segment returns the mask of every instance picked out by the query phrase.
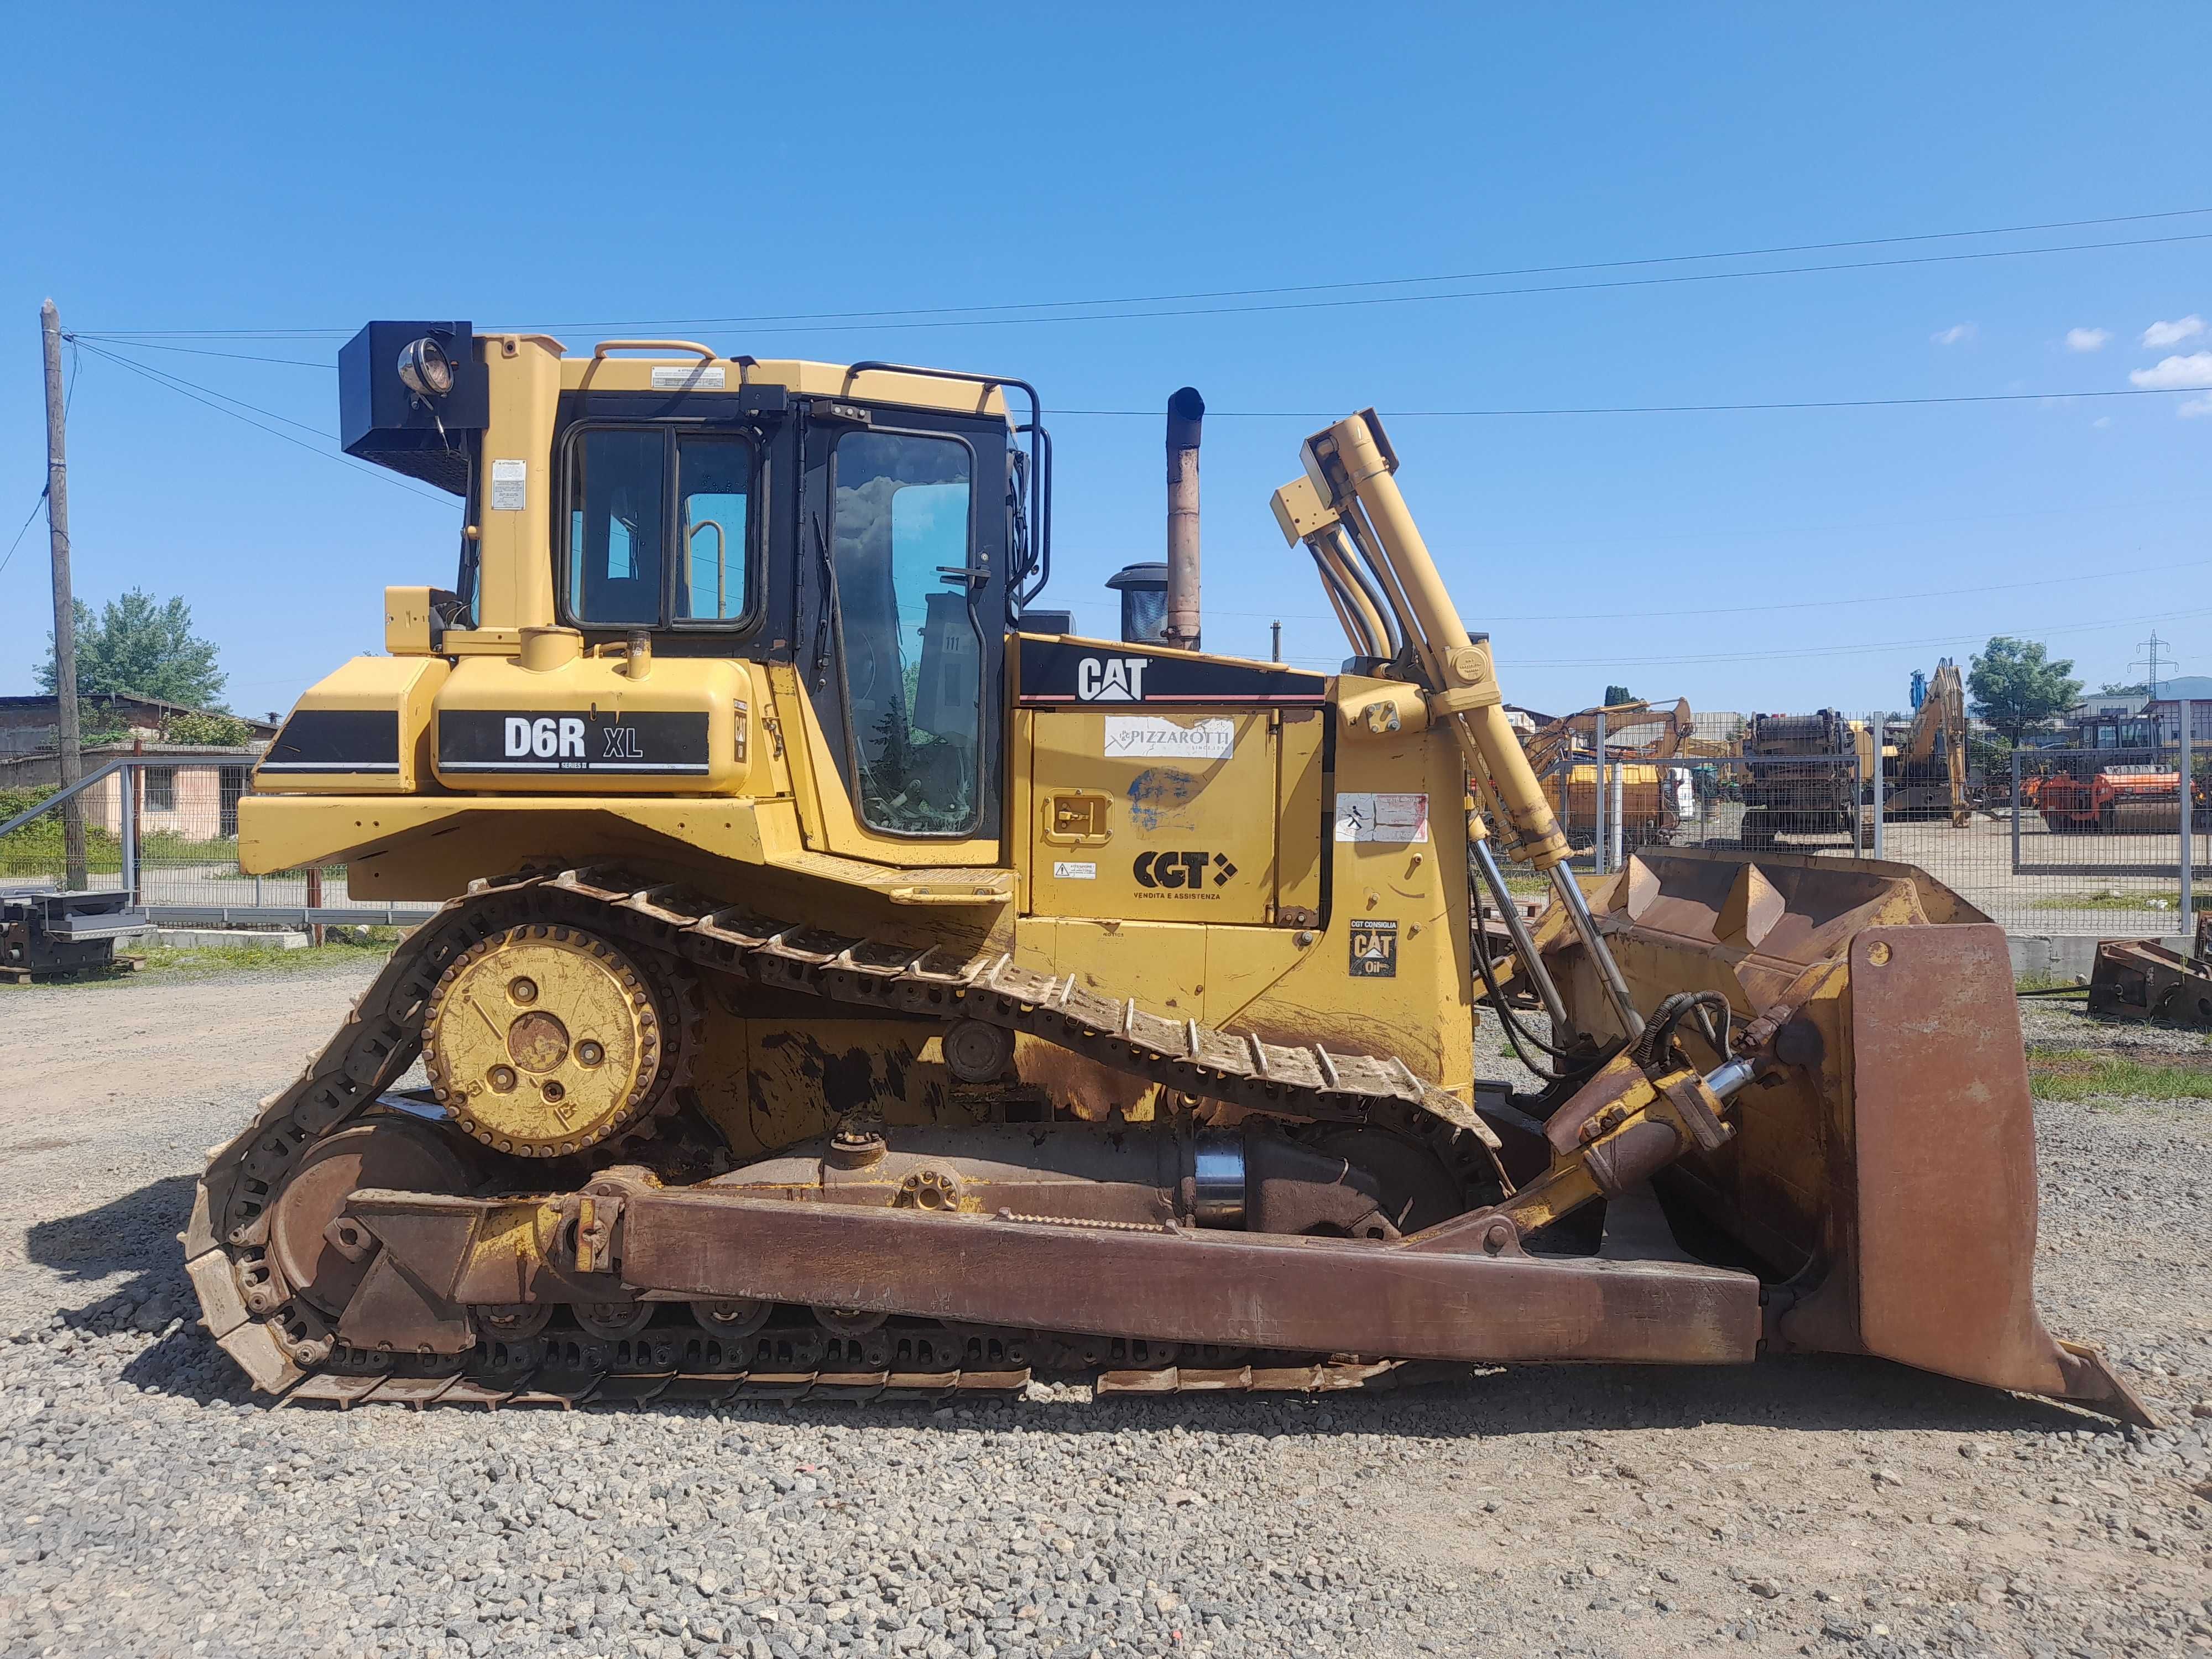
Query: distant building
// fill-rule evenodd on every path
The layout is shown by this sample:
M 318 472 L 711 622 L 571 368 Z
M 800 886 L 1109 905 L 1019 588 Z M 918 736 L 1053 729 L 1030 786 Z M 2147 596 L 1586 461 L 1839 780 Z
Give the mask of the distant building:
M 2121 694 L 2096 694 L 2086 696 L 2067 711 L 2065 717 L 2070 723 L 2087 719 L 2141 714 L 2147 694 L 2138 691 Z
M 1519 735 L 1525 738 L 1541 727 L 1552 724 L 1554 717 L 1537 713 L 1516 705 L 1504 704 L 1503 709 L 1508 722 Z
M 0 758 L 57 751 L 58 741 L 58 699 L 52 694 L 0 696 Z M 169 721 L 178 715 L 207 712 L 154 698 L 121 695 L 79 699 L 81 725 L 89 724 L 96 712 L 111 714 L 125 726 L 128 738 L 162 740 Z M 264 744 L 276 735 L 282 719 L 272 712 L 265 720 L 237 714 L 251 730 L 250 742 Z
M 277 731 L 280 721 L 234 715 L 248 728 L 248 742 L 232 747 L 170 741 L 163 733 L 176 715 L 204 712 L 149 697 L 80 698 L 80 722 L 89 725 L 96 715 L 112 715 L 101 725 L 122 724 L 125 737 L 82 745 L 82 769 L 88 774 L 112 760 L 131 756 L 198 764 L 149 765 L 142 773 L 139 823 L 145 832 L 170 831 L 198 841 L 235 836 L 237 800 L 246 790 L 251 769 Z M 60 783 L 58 698 L 46 695 L 0 696 L 0 788 L 53 788 Z M 112 775 L 89 786 L 82 796 L 87 824 L 113 833 L 119 832 L 122 808 L 120 778 Z
M 2212 676 L 2181 676 L 2159 682 L 2157 695 L 2142 704 L 2142 712 L 2156 720 L 2160 741 L 2171 744 L 2179 743 L 2182 705 L 2187 702 L 2192 747 L 2212 750 Z

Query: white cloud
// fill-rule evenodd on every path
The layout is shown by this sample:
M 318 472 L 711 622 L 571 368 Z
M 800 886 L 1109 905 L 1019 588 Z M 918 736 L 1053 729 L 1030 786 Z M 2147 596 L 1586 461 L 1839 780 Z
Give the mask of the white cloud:
M 2174 390 L 2212 387 L 2212 349 L 2186 355 L 2168 356 L 2153 368 L 2130 372 L 2131 384 L 2142 390 Z
M 2099 416 L 2091 423 L 2094 428 L 2099 429 L 2108 428 L 2112 424 L 2112 416 Z
M 1948 346 L 1972 340 L 1977 335 L 1977 325 L 1970 321 L 1954 325 L 1931 336 L 1932 342 L 1939 345 Z
M 2183 418 L 2196 418 L 2212 416 L 2212 398 L 2194 398 L 2184 402 L 2179 406 L 2178 414 Z
M 2077 327 L 2069 330 L 2065 337 L 2065 344 L 2069 350 L 2079 353 L 2087 353 L 2099 351 L 2111 338 L 2110 331 L 2099 327 L 2084 328 Z
M 2147 349 L 2161 349 L 2199 337 L 2205 332 L 2206 325 L 2202 317 L 2193 313 L 2178 320 L 2155 322 L 2145 330 L 2141 338 L 2141 344 Z

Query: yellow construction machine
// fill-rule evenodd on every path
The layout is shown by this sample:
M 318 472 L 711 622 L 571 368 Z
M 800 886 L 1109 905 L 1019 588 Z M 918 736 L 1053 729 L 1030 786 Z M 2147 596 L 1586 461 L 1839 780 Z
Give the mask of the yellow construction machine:
M 1896 865 L 1647 853 L 1587 894 L 1502 707 L 1487 639 L 1463 624 L 1399 492 L 1396 456 L 1371 411 L 1314 434 L 1274 509 L 1344 622 L 1353 657 L 1333 676 L 1198 650 L 1196 393 L 1171 407 L 1167 605 L 1134 638 L 1083 638 L 1036 606 L 1051 568 L 1050 449 L 1033 391 L 1018 380 L 887 364 L 758 361 L 678 341 L 609 341 L 576 357 L 547 337 L 445 323 L 373 323 L 340 356 L 345 447 L 459 498 L 456 582 L 387 590 L 385 654 L 356 658 L 305 693 L 240 809 L 241 865 L 255 872 L 343 860 L 356 899 L 439 900 L 307 1066 L 207 1168 L 184 1243 L 209 1330 L 264 1391 L 339 1403 L 944 1394 L 1020 1388 L 1034 1370 L 1091 1373 L 1105 1389 L 1349 1387 L 1410 1361 L 1748 1362 L 1765 1349 L 1863 1352 L 2142 1419 L 2098 1356 L 2046 1335 L 2031 1294 L 2037 1188 L 2029 1099 L 2002 935 L 1941 885 Z M 1471 876 L 1504 901 L 1497 860 L 1457 822 L 1468 772 L 1553 896 L 1533 939 L 1513 906 L 1510 960 L 1470 932 Z M 1476 1075 L 1474 980 L 1542 1050 L 1540 1088 Z
M 1883 815 L 1893 821 L 1948 818 L 1954 827 L 1966 828 L 1972 817 L 1968 797 L 1968 727 L 1964 684 L 1954 659 L 1942 658 L 1909 724 L 1901 734 L 1883 733 Z
M 1611 823 L 1614 811 L 1609 800 L 1600 813 L 1597 746 L 1602 741 L 1610 766 L 1607 787 L 1618 789 L 1620 822 L 1625 847 L 1664 845 L 1698 810 L 1692 769 L 1670 761 L 1728 758 L 1736 751 L 1734 741 L 1698 736 L 1690 703 L 1682 698 L 1668 706 L 1637 700 L 1592 708 L 1555 719 L 1522 738 L 1522 746 L 1552 810 L 1575 845 L 1590 846 L 1600 821 Z

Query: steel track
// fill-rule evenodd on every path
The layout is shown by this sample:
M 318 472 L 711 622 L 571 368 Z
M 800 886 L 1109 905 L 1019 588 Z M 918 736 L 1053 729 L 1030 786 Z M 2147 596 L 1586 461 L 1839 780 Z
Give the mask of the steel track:
M 982 1022 L 1024 1032 L 1182 1092 L 1305 1121 L 1364 1122 L 1370 1115 L 1427 1122 L 1437 1139 L 1495 1139 L 1464 1102 L 1419 1079 L 1401 1060 L 1275 1045 L 1152 1014 L 987 953 L 962 959 L 721 909 L 682 887 L 627 884 L 619 871 L 592 868 L 477 883 L 408 936 L 294 1084 L 264 1100 L 250 1128 L 210 1155 L 182 1242 L 206 1328 L 261 1390 L 292 1400 L 353 1403 L 578 1404 L 612 1401 L 909 1397 L 1017 1393 L 1031 1379 L 1029 1346 L 1042 1345 L 1054 1370 L 1093 1373 L 1102 1393 L 1358 1388 L 1395 1364 L 1333 1356 L 1223 1356 L 1174 1344 L 1005 1332 L 953 1332 L 921 1322 L 895 1321 L 869 1337 L 837 1337 L 787 1309 L 764 1331 L 735 1340 L 702 1331 L 657 1328 L 615 1341 L 571 1330 L 513 1341 L 490 1338 L 465 1357 L 374 1354 L 338 1344 L 329 1318 L 288 1292 L 266 1252 L 270 1206 L 310 1146 L 369 1114 L 416 1059 L 429 996 L 448 963 L 480 940 L 519 925 L 581 926 L 703 968 L 851 1006 Z

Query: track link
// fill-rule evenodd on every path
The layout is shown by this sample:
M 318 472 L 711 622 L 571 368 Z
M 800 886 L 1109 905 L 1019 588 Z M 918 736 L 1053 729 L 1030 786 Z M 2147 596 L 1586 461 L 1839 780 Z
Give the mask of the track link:
M 962 959 L 720 908 L 681 885 L 633 885 L 617 868 L 592 867 L 477 883 L 409 935 L 294 1084 L 264 1100 L 251 1127 L 210 1155 L 182 1243 L 207 1329 L 263 1391 L 303 1401 L 497 1405 L 659 1399 L 921 1397 L 1019 1392 L 1031 1377 L 1019 1333 L 963 1342 L 921 1322 L 895 1322 L 875 1343 L 845 1342 L 785 1316 L 760 1334 L 733 1342 L 684 1330 L 651 1330 L 617 1343 L 574 1333 L 483 1344 L 471 1355 L 453 1358 L 366 1353 L 338 1344 L 331 1319 L 286 1291 L 267 1255 L 270 1205 L 312 1146 L 371 1111 L 417 1058 L 428 1000 L 447 965 L 483 940 L 518 926 L 583 926 L 693 965 L 848 1005 L 980 1021 L 1026 1033 L 1195 1097 L 1308 1121 L 1364 1122 L 1371 1112 L 1465 1131 L 1492 1150 L 1497 1140 L 1467 1103 L 1420 1079 L 1401 1060 L 1277 1045 L 1147 1012 L 986 952 Z M 1102 1393 L 1354 1388 L 1390 1370 L 1393 1362 L 1274 1356 L 1230 1364 L 1169 1344 L 1046 1336 L 1057 1362 L 1097 1372 Z

